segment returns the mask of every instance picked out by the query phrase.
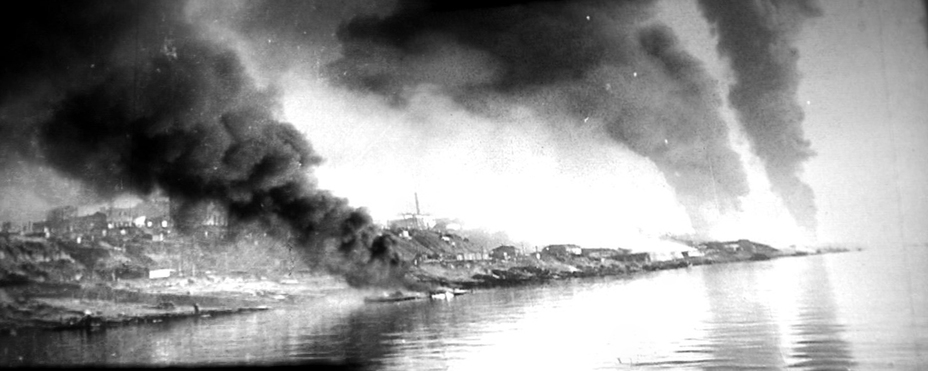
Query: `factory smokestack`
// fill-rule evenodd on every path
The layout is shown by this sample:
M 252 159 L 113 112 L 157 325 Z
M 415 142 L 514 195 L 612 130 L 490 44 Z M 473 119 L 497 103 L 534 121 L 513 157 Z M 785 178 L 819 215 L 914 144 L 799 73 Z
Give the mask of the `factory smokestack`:
M 809 141 L 804 136 L 802 125 L 805 113 L 797 101 L 797 93 L 800 77 L 797 66 L 798 52 L 793 43 L 805 20 L 823 14 L 816 1 L 802 0 L 771 0 L 751 1 L 701 0 L 699 4 L 703 13 L 713 27 L 718 40 L 718 52 L 727 59 L 735 76 L 728 98 L 737 113 L 737 117 L 752 145 L 753 151 L 763 162 L 774 193 L 778 195 L 799 225 L 814 234 L 817 225 L 813 190 L 800 178 L 803 163 L 814 155 Z

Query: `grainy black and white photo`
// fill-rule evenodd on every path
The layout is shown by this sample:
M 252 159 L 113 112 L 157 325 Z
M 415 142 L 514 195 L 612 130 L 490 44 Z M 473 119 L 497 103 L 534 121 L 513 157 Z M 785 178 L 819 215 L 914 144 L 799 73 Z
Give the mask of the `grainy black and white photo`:
M 716 370 L 739 369 L 857 370 L 928 369 L 928 0 L 575 0 L 571 1 L 347 0 L 39 0 L 3 2 L 0 19 L 4 43 L 0 64 L 0 366 L 5 367 L 146 367 L 279 366 L 347 370 Z

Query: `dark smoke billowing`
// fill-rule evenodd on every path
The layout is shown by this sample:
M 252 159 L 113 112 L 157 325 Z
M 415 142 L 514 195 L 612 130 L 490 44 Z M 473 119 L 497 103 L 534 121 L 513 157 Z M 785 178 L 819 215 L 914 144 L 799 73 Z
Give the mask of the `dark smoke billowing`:
M 374 92 L 400 108 L 426 91 L 448 97 L 490 125 L 511 125 L 512 107 L 526 108 L 555 134 L 595 133 L 654 162 L 685 207 L 697 232 L 707 233 L 718 213 L 739 209 L 739 198 L 749 193 L 744 168 L 728 142 L 728 129 L 718 113 L 723 101 L 701 62 L 685 51 L 672 30 L 656 21 L 654 1 L 504 2 L 489 8 L 474 8 L 461 1 L 427 2 L 411 0 L 375 3 L 360 1 L 329 3 L 290 1 L 232 2 L 89 1 L 39 2 L 24 8 L 4 7 L 0 20 L 5 35 L 29 35 L 10 39 L 0 76 L 0 172 L 36 163 L 85 182 L 102 195 L 161 190 L 186 203 L 180 214 L 198 208 L 203 200 L 220 201 L 238 223 L 257 222 L 298 240 L 318 260 L 325 239 L 346 250 L 374 243 L 364 232 L 370 218 L 318 188 L 305 174 L 322 160 L 291 125 L 274 120 L 279 108 L 275 92 L 256 87 L 249 74 L 270 76 L 280 72 L 314 73 L 321 62 L 327 81 L 365 93 Z M 801 131 L 802 112 L 795 103 L 795 51 L 789 44 L 804 17 L 816 12 L 799 1 L 770 8 L 753 7 L 759 2 L 727 4 L 703 2 L 703 12 L 718 31 L 720 53 L 730 58 L 738 80 L 730 98 L 759 156 L 764 160 L 773 186 L 802 224 L 815 226 L 811 192 L 798 178 L 801 164 L 811 153 Z M 592 140 L 563 141 L 581 146 Z M 389 240 L 379 240 L 375 246 L 390 246 Z
M 103 70 L 120 61 L 112 59 L 110 52 L 126 42 L 138 18 L 134 15 L 155 10 L 160 7 L 154 2 L 101 2 L 71 1 L 67 2 L 37 1 L 26 5 L 7 2 L 0 6 L 0 31 L 7 39 L 0 60 L 0 174 L 2 174 L 0 218 L 6 220 L 19 217 L 38 218 L 44 215 L 44 208 L 57 206 L 77 198 L 90 201 L 93 197 L 85 194 L 77 187 L 62 179 L 54 171 L 37 160 L 41 157 L 35 138 L 41 122 L 47 119 L 49 103 L 59 98 L 66 89 L 82 85 L 99 78 Z
M 48 92 L 31 98 L 29 104 L 42 118 L 31 122 L 20 117 L 5 117 L 1 127 L 29 143 L 18 148 L 17 156 L 52 166 L 59 172 L 83 182 L 101 195 L 114 195 L 128 191 L 146 196 L 159 189 L 180 203 L 181 213 L 213 200 L 228 209 L 231 224 L 256 223 L 304 248 L 310 263 L 319 264 L 329 255 L 326 250 L 340 250 L 344 256 L 358 255 L 359 247 L 371 246 L 370 218 L 363 209 L 350 208 L 345 200 L 318 189 L 307 173 L 322 161 L 304 137 L 291 125 L 274 119 L 277 101 L 274 92 L 258 89 L 235 53 L 199 36 L 193 27 L 182 20 L 182 2 L 146 3 L 137 10 L 132 2 L 97 2 L 71 3 L 75 8 L 62 13 L 45 3 L 25 11 L 18 31 L 33 30 L 38 41 L 28 59 L 33 64 L 15 65 L 3 75 L 11 75 L 13 84 L 4 86 L 4 103 L 23 93 L 27 86 L 49 86 Z M 28 26 L 34 17 L 48 23 L 48 29 Z M 55 61 L 56 54 L 72 59 L 69 63 Z M 376 259 L 387 255 L 382 252 L 369 257 Z M 341 271 L 351 265 L 333 267 Z
M 715 81 L 709 77 L 701 63 L 681 48 L 671 29 L 654 21 L 652 1 L 609 1 L 506 3 L 486 8 L 473 8 L 463 1 L 440 2 L 400 1 L 394 13 L 388 16 L 359 16 L 344 24 L 338 32 L 344 56 L 327 67 L 332 80 L 344 86 L 381 94 L 397 105 L 404 105 L 411 91 L 423 84 L 435 86 L 475 113 L 491 116 L 499 114 L 498 104 L 526 105 L 562 124 L 600 126 L 610 138 L 656 163 L 686 209 L 697 232 L 707 232 L 713 213 L 739 209 L 739 197 L 748 193 L 745 173 L 736 153 L 728 146 L 728 129 L 719 114 L 721 99 L 715 92 Z
M 800 76 L 797 68 L 798 52 L 793 43 L 804 21 L 809 18 L 821 15 L 821 10 L 815 2 L 807 0 L 733 1 L 701 0 L 700 5 L 704 15 L 713 26 L 719 41 L 718 50 L 722 56 L 727 57 L 736 79 L 730 89 L 729 100 L 737 113 L 738 119 L 751 142 L 753 150 L 764 163 L 773 191 L 782 198 L 787 208 L 799 225 L 814 233 L 816 226 L 816 209 L 812 189 L 800 179 L 803 162 L 814 155 L 810 143 L 804 136 L 802 125 L 804 113 L 796 98 Z

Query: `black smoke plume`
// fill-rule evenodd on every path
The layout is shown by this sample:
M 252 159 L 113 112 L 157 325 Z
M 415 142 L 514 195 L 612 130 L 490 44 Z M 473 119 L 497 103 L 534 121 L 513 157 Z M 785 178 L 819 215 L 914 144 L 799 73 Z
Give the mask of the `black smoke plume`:
M 782 200 L 799 225 L 813 233 L 817 226 L 813 191 L 800 177 L 803 162 L 814 156 L 810 141 L 805 138 L 802 126 L 804 113 L 796 98 L 800 76 L 797 67 L 798 51 L 793 43 L 805 20 L 823 14 L 816 2 L 805 0 L 782 0 L 749 1 L 701 0 L 700 6 L 718 38 L 718 52 L 728 59 L 736 80 L 730 88 L 729 101 L 736 111 L 738 119 L 751 142 L 754 153 L 763 161 L 772 189 Z
M 685 206 L 697 231 L 705 233 L 712 221 L 710 209 L 727 211 L 740 208 L 739 197 L 748 194 L 747 179 L 737 155 L 728 145 L 728 129 L 719 114 L 721 99 L 715 92 L 715 81 L 709 77 L 701 63 L 681 48 L 670 29 L 654 22 L 652 1 L 505 2 L 489 7 L 474 7 L 463 1 L 401 1 L 389 16 L 359 16 L 341 26 L 337 35 L 342 44 L 343 57 L 327 66 L 332 80 L 346 87 L 379 93 L 395 104 L 404 105 L 410 93 L 419 84 L 436 86 L 475 113 L 493 116 L 495 102 L 527 105 L 550 117 L 566 118 L 579 125 L 601 125 L 612 139 L 654 162 Z
M 53 166 L 58 172 L 82 181 L 102 196 L 128 192 L 146 195 L 161 190 L 179 204 L 180 214 L 200 208 L 204 202 L 216 202 L 228 211 L 231 225 L 257 224 L 301 247 L 311 264 L 320 265 L 339 250 L 342 256 L 364 255 L 372 240 L 371 219 L 364 210 L 350 207 L 345 200 L 318 189 L 308 173 L 323 160 L 293 126 L 273 118 L 278 105 L 274 91 L 258 89 L 236 53 L 199 36 L 194 27 L 183 21 L 181 2 L 148 3 L 133 12 L 131 5 L 123 2 L 82 2 L 62 13 L 45 2 L 30 10 L 19 23 L 21 29 L 33 30 L 38 41 L 35 54 L 27 57 L 37 65 L 15 65 L 14 86 L 4 86 L 4 98 L 13 97 L 33 81 L 56 87 L 29 104 L 46 112 L 32 125 L 23 125 L 12 118 L 1 127 L 29 139 L 28 150 L 19 150 L 19 155 Z M 49 30 L 27 26 L 33 17 L 49 24 Z M 73 60 L 67 63 L 53 60 L 58 53 Z M 329 267 L 343 272 L 347 265 Z M 52 27 L 53 21 L 63 22 L 59 28 Z M 48 76 L 62 79 L 63 83 L 49 80 Z M 65 36 L 72 28 L 80 32 Z M 65 43 L 51 39 L 64 37 Z
M 416 287 L 420 289 L 426 289 L 425 285 L 418 285 L 414 282 L 407 282 L 404 275 L 406 264 L 395 251 L 394 247 L 398 243 L 393 235 L 387 233 L 375 237 L 371 244 L 369 257 L 366 262 L 359 260 L 354 260 L 357 267 L 348 271 L 346 277 L 349 284 L 360 286 L 372 282 L 377 282 L 384 286 L 403 286 L 411 288 Z
M 3 175 L 5 197 L 22 199 L 24 194 L 33 194 L 38 197 L 38 206 L 57 206 L 80 193 L 61 179 L 53 171 L 41 163 L 36 135 L 42 121 L 47 120 L 49 103 L 60 98 L 61 92 L 73 87 L 80 86 L 99 77 L 100 72 L 120 60 L 111 58 L 111 52 L 126 41 L 138 19 L 136 15 L 163 7 L 154 2 L 102 1 L 37 1 L 25 3 L 5 2 L 0 7 L 0 32 L 5 36 L 4 51 L 0 57 L 0 171 Z M 24 204 L 20 207 L 4 208 L 0 213 L 0 218 L 37 217 L 43 213 Z

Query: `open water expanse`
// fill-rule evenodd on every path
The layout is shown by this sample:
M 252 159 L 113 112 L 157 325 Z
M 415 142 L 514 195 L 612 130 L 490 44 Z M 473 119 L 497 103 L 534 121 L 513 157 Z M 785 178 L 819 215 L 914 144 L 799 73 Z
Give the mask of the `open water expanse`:
M 527 287 L 482 290 L 446 301 L 419 301 L 385 304 L 363 304 L 360 295 L 328 298 L 312 305 L 278 308 L 268 312 L 212 319 L 191 320 L 112 329 L 91 333 L 26 331 L 0 338 L 0 365 L 75 365 L 94 364 L 125 365 L 252 364 L 326 361 L 347 362 L 386 370 L 481 370 L 498 369 L 603 370 L 626 369 L 928 369 L 928 255 L 923 247 L 883 251 L 878 250 L 697 267 L 648 273 L 631 278 L 573 280 Z

